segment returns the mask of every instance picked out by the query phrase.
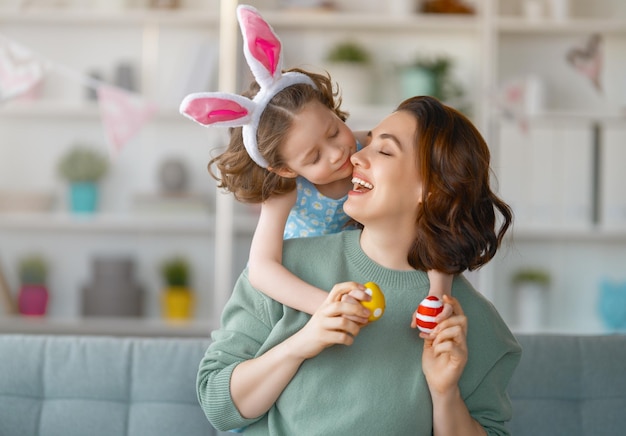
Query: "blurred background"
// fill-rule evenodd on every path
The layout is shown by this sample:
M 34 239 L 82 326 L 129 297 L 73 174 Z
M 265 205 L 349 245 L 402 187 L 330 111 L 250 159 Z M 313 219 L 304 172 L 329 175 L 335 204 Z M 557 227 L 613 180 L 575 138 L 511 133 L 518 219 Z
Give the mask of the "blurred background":
M 233 0 L 0 0 L 0 331 L 205 336 L 218 324 L 220 311 L 245 263 L 259 208 L 238 204 L 220 191 L 206 169 L 210 156 L 227 142 L 227 132 L 198 126 L 177 113 L 179 103 L 189 92 L 219 90 L 219 60 L 233 64 L 239 93 L 252 78 L 240 53 L 220 54 L 220 13 L 237 7 Z M 531 332 L 608 333 L 626 330 L 626 176 L 622 168 L 626 153 L 626 3 L 618 0 L 341 0 L 247 0 L 259 9 L 282 39 L 286 67 L 327 70 L 339 85 L 352 129 L 371 129 L 403 99 L 415 95 L 433 95 L 464 112 L 478 127 L 492 149 L 493 187 L 513 208 L 516 221 L 497 257 L 481 270 L 467 274 L 479 290 L 495 304 L 514 331 Z M 240 38 L 238 27 L 221 38 Z

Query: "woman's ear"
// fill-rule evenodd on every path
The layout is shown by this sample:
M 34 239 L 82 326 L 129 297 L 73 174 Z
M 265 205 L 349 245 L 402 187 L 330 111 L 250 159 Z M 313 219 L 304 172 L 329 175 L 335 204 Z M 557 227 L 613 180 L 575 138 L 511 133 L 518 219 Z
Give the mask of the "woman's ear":
M 277 169 L 270 167 L 268 167 L 268 171 L 272 172 L 282 177 L 287 178 L 295 178 L 299 175 L 296 172 L 286 167 Z

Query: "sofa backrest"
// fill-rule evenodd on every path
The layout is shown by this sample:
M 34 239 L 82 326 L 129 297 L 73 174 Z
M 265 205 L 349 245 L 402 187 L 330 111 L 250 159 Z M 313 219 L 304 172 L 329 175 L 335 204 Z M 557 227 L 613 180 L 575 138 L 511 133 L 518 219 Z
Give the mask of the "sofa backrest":
M 113 338 L 109 337 L 63 336 L 0 335 L 0 436 L 85 436 L 160 435 L 211 436 L 215 434 L 198 403 L 195 384 L 198 366 L 210 340 L 194 339 Z
M 513 403 L 513 420 L 508 424 L 513 436 L 612 436 L 626 434 L 626 335 L 585 336 L 533 335 L 517 335 L 523 349 L 521 361 L 509 385 L 509 393 Z

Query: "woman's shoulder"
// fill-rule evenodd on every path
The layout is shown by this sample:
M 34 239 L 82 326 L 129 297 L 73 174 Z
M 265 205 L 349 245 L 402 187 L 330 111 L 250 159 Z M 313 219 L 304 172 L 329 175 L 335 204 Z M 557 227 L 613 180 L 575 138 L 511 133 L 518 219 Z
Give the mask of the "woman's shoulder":
M 473 287 L 465 277 L 460 276 L 453 286 L 452 295 L 459 300 L 468 321 L 468 345 L 471 340 L 473 347 L 481 349 L 483 353 L 498 355 L 503 353 L 520 351 L 520 348 L 514 336 L 494 305 L 491 301 Z

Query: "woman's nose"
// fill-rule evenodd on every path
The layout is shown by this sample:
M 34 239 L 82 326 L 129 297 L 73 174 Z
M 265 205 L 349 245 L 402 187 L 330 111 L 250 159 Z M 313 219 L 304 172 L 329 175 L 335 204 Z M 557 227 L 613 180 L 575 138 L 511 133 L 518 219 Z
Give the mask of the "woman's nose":
M 362 166 L 363 164 L 363 158 L 362 160 L 364 150 L 361 150 L 351 155 L 350 159 L 353 166 Z

